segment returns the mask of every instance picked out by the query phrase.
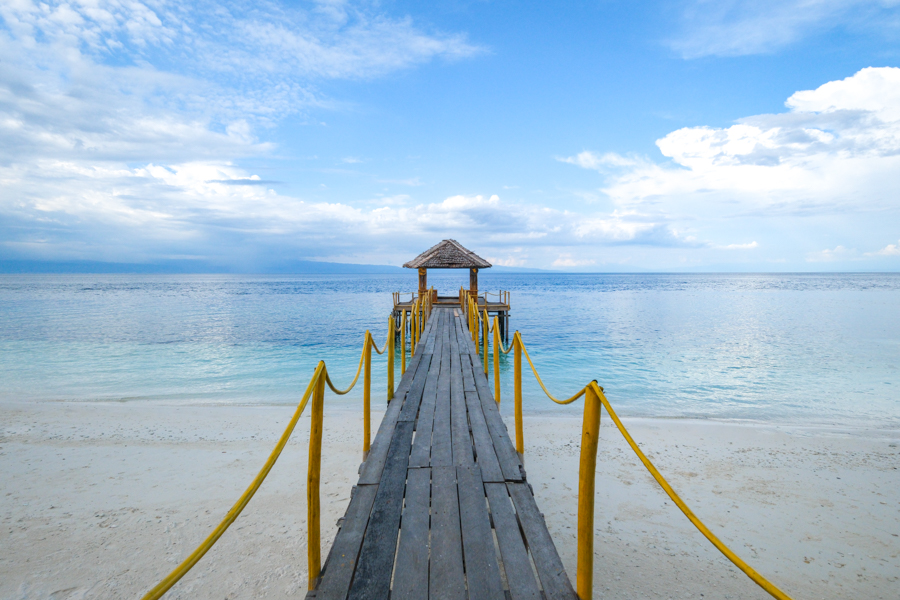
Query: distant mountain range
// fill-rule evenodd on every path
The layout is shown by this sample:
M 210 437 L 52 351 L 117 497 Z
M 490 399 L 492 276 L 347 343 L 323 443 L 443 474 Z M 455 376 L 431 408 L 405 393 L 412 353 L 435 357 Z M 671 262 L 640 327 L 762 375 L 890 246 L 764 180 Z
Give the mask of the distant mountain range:
M 92 261 L 58 261 L 0 260 L 0 273 L 7 274 L 168 274 L 393 274 L 410 273 L 409 269 L 387 265 L 371 265 L 298 260 L 281 262 L 261 268 L 249 269 L 203 261 L 183 260 L 164 261 L 149 263 L 123 263 Z M 522 272 L 549 273 L 553 271 L 515 267 L 494 266 L 490 269 L 495 272 L 512 273 Z

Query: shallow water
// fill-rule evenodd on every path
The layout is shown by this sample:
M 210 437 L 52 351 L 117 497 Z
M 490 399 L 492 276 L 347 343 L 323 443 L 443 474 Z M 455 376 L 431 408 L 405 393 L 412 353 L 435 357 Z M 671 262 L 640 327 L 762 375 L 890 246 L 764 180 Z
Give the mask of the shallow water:
M 706 417 L 832 423 L 900 423 L 900 274 L 603 274 L 496 274 L 481 273 L 482 290 L 512 290 L 512 328 L 518 329 L 550 389 L 568 395 L 595 378 L 624 415 Z M 352 377 L 357 366 L 363 333 L 369 327 L 380 345 L 384 340 L 393 291 L 414 289 L 417 277 L 410 275 L 225 276 L 221 275 L 0 275 L 0 399 L 218 403 L 295 403 L 319 359 L 325 360 L 338 385 Z M 468 283 L 466 272 L 429 273 L 429 280 L 445 295 Z M 526 409 L 560 411 L 544 397 L 531 377 L 526 376 Z M 502 357 L 503 411 L 510 409 L 512 363 Z M 374 398 L 384 398 L 384 358 L 374 358 Z M 327 402 L 359 402 L 361 392 Z

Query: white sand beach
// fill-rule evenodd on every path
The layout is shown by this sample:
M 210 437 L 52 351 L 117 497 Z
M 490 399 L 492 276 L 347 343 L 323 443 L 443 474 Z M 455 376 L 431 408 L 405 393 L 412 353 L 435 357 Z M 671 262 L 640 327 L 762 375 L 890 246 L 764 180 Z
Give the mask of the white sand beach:
M 172 406 L 131 403 L 0 403 L 0 599 L 138 598 L 187 555 L 223 516 L 259 469 L 293 411 L 292 407 Z M 731 548 L 794 598 L 896 598 L 900 573 L 900 433 L 896 430 L 851 429 L 664 419 L 624 419 L 637 441 L 701 519 Z M 597 476 L 596 598 L 768 598 L 704 539 L 652 481 L 604 413 Z M 305 498 L 308 422 L 305 417 L 266 482 L 243 514 L 199 565 L 169 592 L 168 598 L 220 599 L 302 597 L 306 589 Z M 526 470 L 570 577 L 574 577 L 579 419 L 538 416 L 526 418 Z M 362 421 L 358 410 L 345 407 L 326 408 L 322 495 L 324 556 L 347 504 L 360 462 Z

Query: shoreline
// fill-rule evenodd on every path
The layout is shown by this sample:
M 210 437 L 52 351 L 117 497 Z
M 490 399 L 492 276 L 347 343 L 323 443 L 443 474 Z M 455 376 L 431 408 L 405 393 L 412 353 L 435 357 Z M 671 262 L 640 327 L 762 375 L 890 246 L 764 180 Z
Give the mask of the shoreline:
M 0 402 L 0 465 L 6 482 L 0 502 L 0 598 L 112 598 L 138 596 L 150 588 L 209 533 L 255 475 L 296 407 L 292 405 L 157 404 L 118 402 Z M 900 568 L 900 454 L 898 429 L 655 417 L 621 417 L 638 443 L 696 514 L 741 557 L 793 597 L 893 597 Z M 595 586 L 597 597 L 769 597 L 711 547 L 662 493 L 604 413 L 597 468 Z M 308 420 L 303 418 L 268 479 L 234 526 L 166 598 L 237 598 L 302 595 L 306 586 L 305 491 Z M 574 578 L 575 518 L 581 416 L 536 414 L 525 416 L 525 468 L 569 576 Z M 346 506 L 361 458 L 362 420 L 358 406 L 326 403 L 322 490 L 323 558 Z M 373 434 L 385 404 L 373 400 Z M 503 413 L 512 432 L 512 418 Z

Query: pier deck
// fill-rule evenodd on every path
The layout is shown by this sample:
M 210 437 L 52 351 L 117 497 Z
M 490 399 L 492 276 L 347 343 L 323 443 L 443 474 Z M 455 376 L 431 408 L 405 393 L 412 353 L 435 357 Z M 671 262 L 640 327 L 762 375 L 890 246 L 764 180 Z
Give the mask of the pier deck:
M 380 426 L 317 585 L 306 597 L 318 600 L 428 598 L 455 599 L 577 599 L 534 498 L 522 464 L 505 427 L 463 319 L 458 316 L 458 309 L 435 306 L 419 343 Z

